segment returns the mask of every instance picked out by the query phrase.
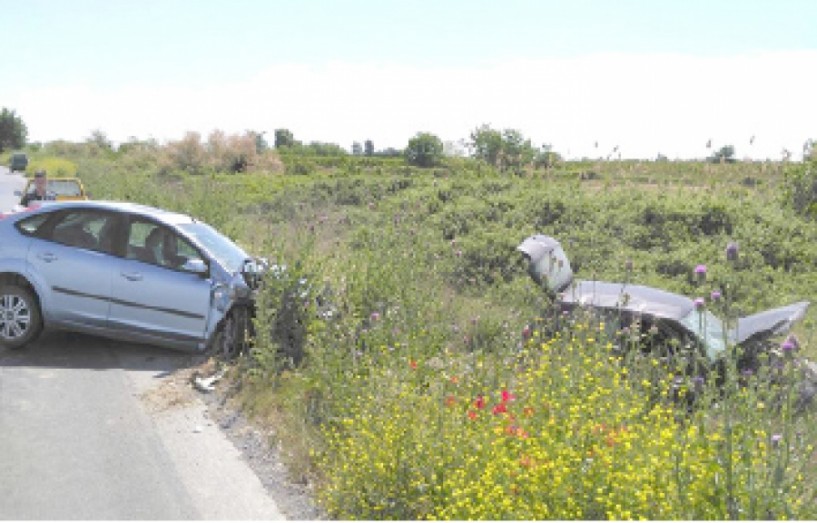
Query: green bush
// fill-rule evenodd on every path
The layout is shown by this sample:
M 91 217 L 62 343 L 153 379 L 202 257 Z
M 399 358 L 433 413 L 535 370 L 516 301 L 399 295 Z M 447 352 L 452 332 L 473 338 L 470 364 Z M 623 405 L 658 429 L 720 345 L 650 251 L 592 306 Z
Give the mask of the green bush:
M 45 170 L 50 177 L 75 177 L 77 174 L 77 166 L 71 161 L 63 158 L 51 157 L 43 157 L 41 158 L 32 158 L 26 170 L 27 175 L 32 175 L 38 171 Z

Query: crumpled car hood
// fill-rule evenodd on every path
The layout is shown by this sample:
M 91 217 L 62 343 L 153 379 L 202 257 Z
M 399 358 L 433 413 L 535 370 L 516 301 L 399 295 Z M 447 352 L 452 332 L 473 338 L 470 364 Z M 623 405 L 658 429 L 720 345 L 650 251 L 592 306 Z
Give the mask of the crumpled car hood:
M 567 304 L 573 304 L 598 308 L 624 310 L 635 313 L 647 314 L 655 317 L 679 320 L 688 314 L 694 307 L 694 302 L 687 297 L 647 286 L 621 283 L 613 283 L 598 281 L 578 281 L 560 294 L 560 301 Z

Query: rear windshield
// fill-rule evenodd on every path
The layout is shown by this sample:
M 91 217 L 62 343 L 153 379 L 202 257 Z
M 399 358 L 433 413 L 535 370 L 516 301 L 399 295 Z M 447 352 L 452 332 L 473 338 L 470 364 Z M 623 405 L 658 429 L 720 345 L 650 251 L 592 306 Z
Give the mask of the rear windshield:
M 73 180 L 48 180 L 48 185 L 47 190 L 54 193 L 59 196 L 74 197 L 78 197 L 82 195 L 82 191 L 78 182 Z

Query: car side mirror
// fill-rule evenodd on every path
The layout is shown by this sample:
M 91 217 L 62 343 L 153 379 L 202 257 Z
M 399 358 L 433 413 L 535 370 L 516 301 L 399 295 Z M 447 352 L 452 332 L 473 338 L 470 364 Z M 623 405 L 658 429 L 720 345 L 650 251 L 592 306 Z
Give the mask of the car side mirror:
M 190 259 L 184 263 L 181 270 L 199 275 L 199 276 L 204 277 L 208 274 L 208 266 L 203 260 L 195 258 L 196 259 Z

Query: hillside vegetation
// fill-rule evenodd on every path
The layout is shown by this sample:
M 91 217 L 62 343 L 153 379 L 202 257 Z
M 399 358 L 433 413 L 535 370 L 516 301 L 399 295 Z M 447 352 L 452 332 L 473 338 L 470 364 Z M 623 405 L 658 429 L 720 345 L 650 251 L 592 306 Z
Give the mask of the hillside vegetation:
M 35 154 L 70 159 L 94 198 L 130 200 L 191 213 L 224 231 L 250 251 L 287 268 L 283 278 L 268 278 L 260 298 L 254 351 L 232 365 L 241 405 L 260 422 L 273 425 L 294 478 L 314 484 L 317 499 L 332 517 L 347 519 L 718 519 L 815 518 L 814 430 L 809 411 L 796 411 L 793 398 L 794 359 L 749 377 L 728 369 L 723 383 L 684 372 L 672 361 L 638 349 L 622 354 L 592 318 L 577 317 L 553 330 L 546 319 L 552 308 L 545 294 L 532 283 L 515 248 L 528 234 L 547 233 L 562 242 L 580 278 L 636 282 L 707 300 L 709 306 L 733 317 L 817 296 L 817 224 L 808 214 L 814 193 L 808 164 L 603 161 L 570 162 L 503 173 L 477 160 L 448 158 L 432 168 L 410 167 L 400 158 L 268 154 L 253 172 L 226 174 L 217 167 L 187 170 L 167 162 L 167 151 L 138 147 L 118 151 L 64 146 L 44 147 Z M 802 355 L 814 355 L 816 309 L 797 328 Z M 730 264 L 724 250 L 731 241 L 739 246 L 739 260 Z M 694 268 L 706 264 L 706 282 L 695 278 Z

